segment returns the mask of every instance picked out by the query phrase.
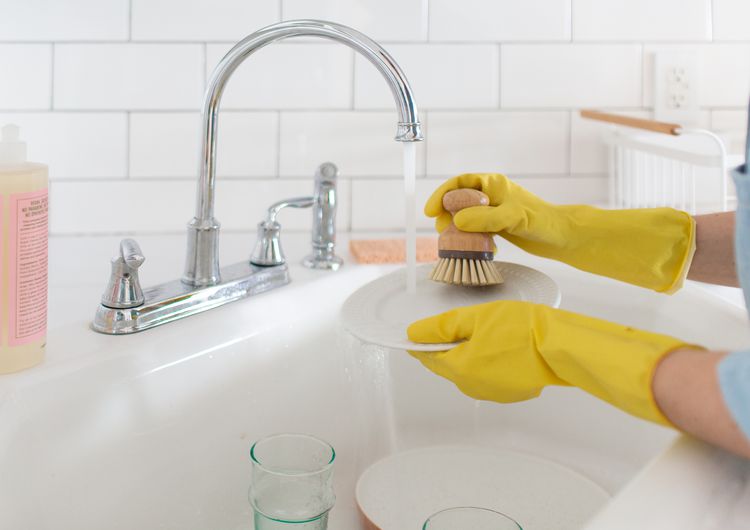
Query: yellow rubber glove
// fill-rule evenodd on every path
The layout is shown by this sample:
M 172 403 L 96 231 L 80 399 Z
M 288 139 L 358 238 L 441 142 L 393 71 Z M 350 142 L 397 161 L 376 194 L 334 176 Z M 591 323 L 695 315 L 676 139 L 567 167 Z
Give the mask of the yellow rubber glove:
M 656 366 L 663 356 L 682 347 L 700 348 L 671 337 L 648 332 L 542 305 L 518 301 L 498 301 L 485 304 L 460 308 L 415 322 L 408 327 L 408 339 L 420 343 L 465 342 L 447 351 L 434 353 L 409 352 L 431 371 L 454 382 L 462 392 L 476 399 L 503 402 L 514 402 L 536 397 L 547 385 L 574 385 L 631 414 L 650 421 L 671 426 L 656 404 L 650 387 Z
M 695 221 L 685 212 L 669 208 L 618 210 L 605 210 L 589 206 L 561 206 L 546 202 L 500 174 L 464 174 L 447 180 L 429 198 L 424 209 L 426 216 L 437 218 L 436 227 L 440 232 L 450 223 L 451 217 L 442 207 L 442 197 L 448 191 L 459 188 L 472 188 L 481 190 L 489 196 L 491 205 L 464 209 L 455 216 L 454 221 L 459 230 L 496 233 L 529 253 L 564 262 L 579 269 L 661 292 L 672 293 L 681 287 L 690 265 L 695 248 Z

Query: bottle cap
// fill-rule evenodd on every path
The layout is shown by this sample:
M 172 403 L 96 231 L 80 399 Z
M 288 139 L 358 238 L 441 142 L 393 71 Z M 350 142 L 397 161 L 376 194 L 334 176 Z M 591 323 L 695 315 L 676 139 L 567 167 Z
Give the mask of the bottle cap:
M 19 126 L 12 124 L 8 124 L 2 127 L 0 134 L 0 165 L 8 165 L 23 164 L 26 160 L 26 143 L 19 140 Z

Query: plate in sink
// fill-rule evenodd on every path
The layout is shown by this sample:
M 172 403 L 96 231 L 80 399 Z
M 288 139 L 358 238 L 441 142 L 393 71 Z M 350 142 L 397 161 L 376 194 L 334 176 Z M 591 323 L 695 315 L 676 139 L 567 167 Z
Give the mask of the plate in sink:
M 366 284 L 351 295 L 344 303 L 341 313 L 341 322 L 345 330 L 364 342 L 394 349 L 421 351 L 442 351 L 453 347 L 458 343 L 446 344 L 420 344 L 409 341 L 406 335 L 406 329 L 411 322 L 461 306 L 466 306 L 501 300 L 520 300 L 560 307 L 561 293 L 556 283 L 545 274 L 535 269 L 515 263 L 496 261 L 495 265 L 505 280 L 503 284 L 481 287 L 465 287 L 440 283 L 428 279 L 434 264 L 424 264 L 417 267 L 417 291 L 414 296 L 406 293 L 406 269 L 402 268 Z
M 507 515 L 518 522 L 524 530 L 579 530 L 610 498 L 609 493 L 596 483 L 560 464 L 537 457 L 513 451 L 477 446 L 443 446 L 417 449 L 388 456 L 367 468 L 358 481 L 356 489 L 357 504 L 361 513 L 372 528 L 383 530 L 419 529 L 430 515 L 446 508 L 464 506 L 488 508 Z

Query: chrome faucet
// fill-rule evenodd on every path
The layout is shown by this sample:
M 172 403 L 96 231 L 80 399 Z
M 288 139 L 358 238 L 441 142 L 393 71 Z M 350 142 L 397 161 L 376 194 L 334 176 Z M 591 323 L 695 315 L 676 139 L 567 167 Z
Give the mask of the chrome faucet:
M 202 154 L 196 213 L 188 226 L 188 246 L 185 273 L 182 281 L 194 286 L 216 285 L 221 279 L 218 255 L 218 237 L 220 225 L 214 214 L 216 174 L 216 142 L 218 127 L 218 107 L 227 82 L 235 70 L 247 57 L 268 44 L 292 37 L 307 36 L 318 36 L 345 44 L 366 57 L 384 76 L 392 91 L 399 117 L 395 139 L 401 142 L 420 141 L 422 137 L 416 106 L 408 81 L 394 59 L 377 43 L 365 35 L 351 28 L 331 22 L 314 20 L 294 20 L 271 25 L 250 35 L 234 46 L 220 62 L 209 79 L 202 110 Z
M 313 20 L 297 20 L 278 23 L 259 30 L 237 43 L 220 62 L 209 79 L 202 110 L 202 150 L 195 217 L 189 222 L 186 266 L 182 279 L 141 290 L 137 275 L 132 274 L 145 260 L 133 240 L 121 244 L 121 256 L 113 260 L 113 272 L 127 276 L 111 279 L 92 324 L 93 330 L 110 334 L 125 334 L 140 331 L 287 284 L 290 278 L 279 240 L 280 227 L 276 221 L 277 213 L 286 206 L 313 207 L 313 252 L 303 262 L 308 267 L 335 270 L 342 264 L 334 251 L 335 238 L 336 170 L 334 164 L 320 166 L 317 176 L 314 196 L 276 203 L 272 206 L 265 221 L 259 225 L 258 242 L 250 260 L 223 268 L 219 267 L 219 222 L 214 216 L 216 173 L 216 148 L 220 101 L 227 82 L 238 66 L 249 56 L 264 46 L 290 37 L 317 36 L 345 44 L 368 59 L 384 77 L 392 92 L 399 116 L 395 140 L 401 142 L 422 141 L 421 127 L 411 88 L 405 76 L 393 58 L 376 42 L 354 29 L 332 22 Z M 119 300 L 118 293 L 124 293 L 128 300 Z

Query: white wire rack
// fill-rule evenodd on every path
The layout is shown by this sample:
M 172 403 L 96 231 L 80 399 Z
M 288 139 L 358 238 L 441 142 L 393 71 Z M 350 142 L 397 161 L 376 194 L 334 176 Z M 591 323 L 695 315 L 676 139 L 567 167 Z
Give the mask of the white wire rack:
M 731 161 L 724 140 L 714 132 L 704 129 L 683 127 L 677 124 L 638 119 L 594 111 L 582 111 L 581 115 L 586 118 L 612 123 L 612 129 L 603 137 L 608 149 L 609 199 L 611 208 L 636 208 L 666 206 L 682 209 L 692 214 L 728 210 L 734 198 L 727 169 Z

